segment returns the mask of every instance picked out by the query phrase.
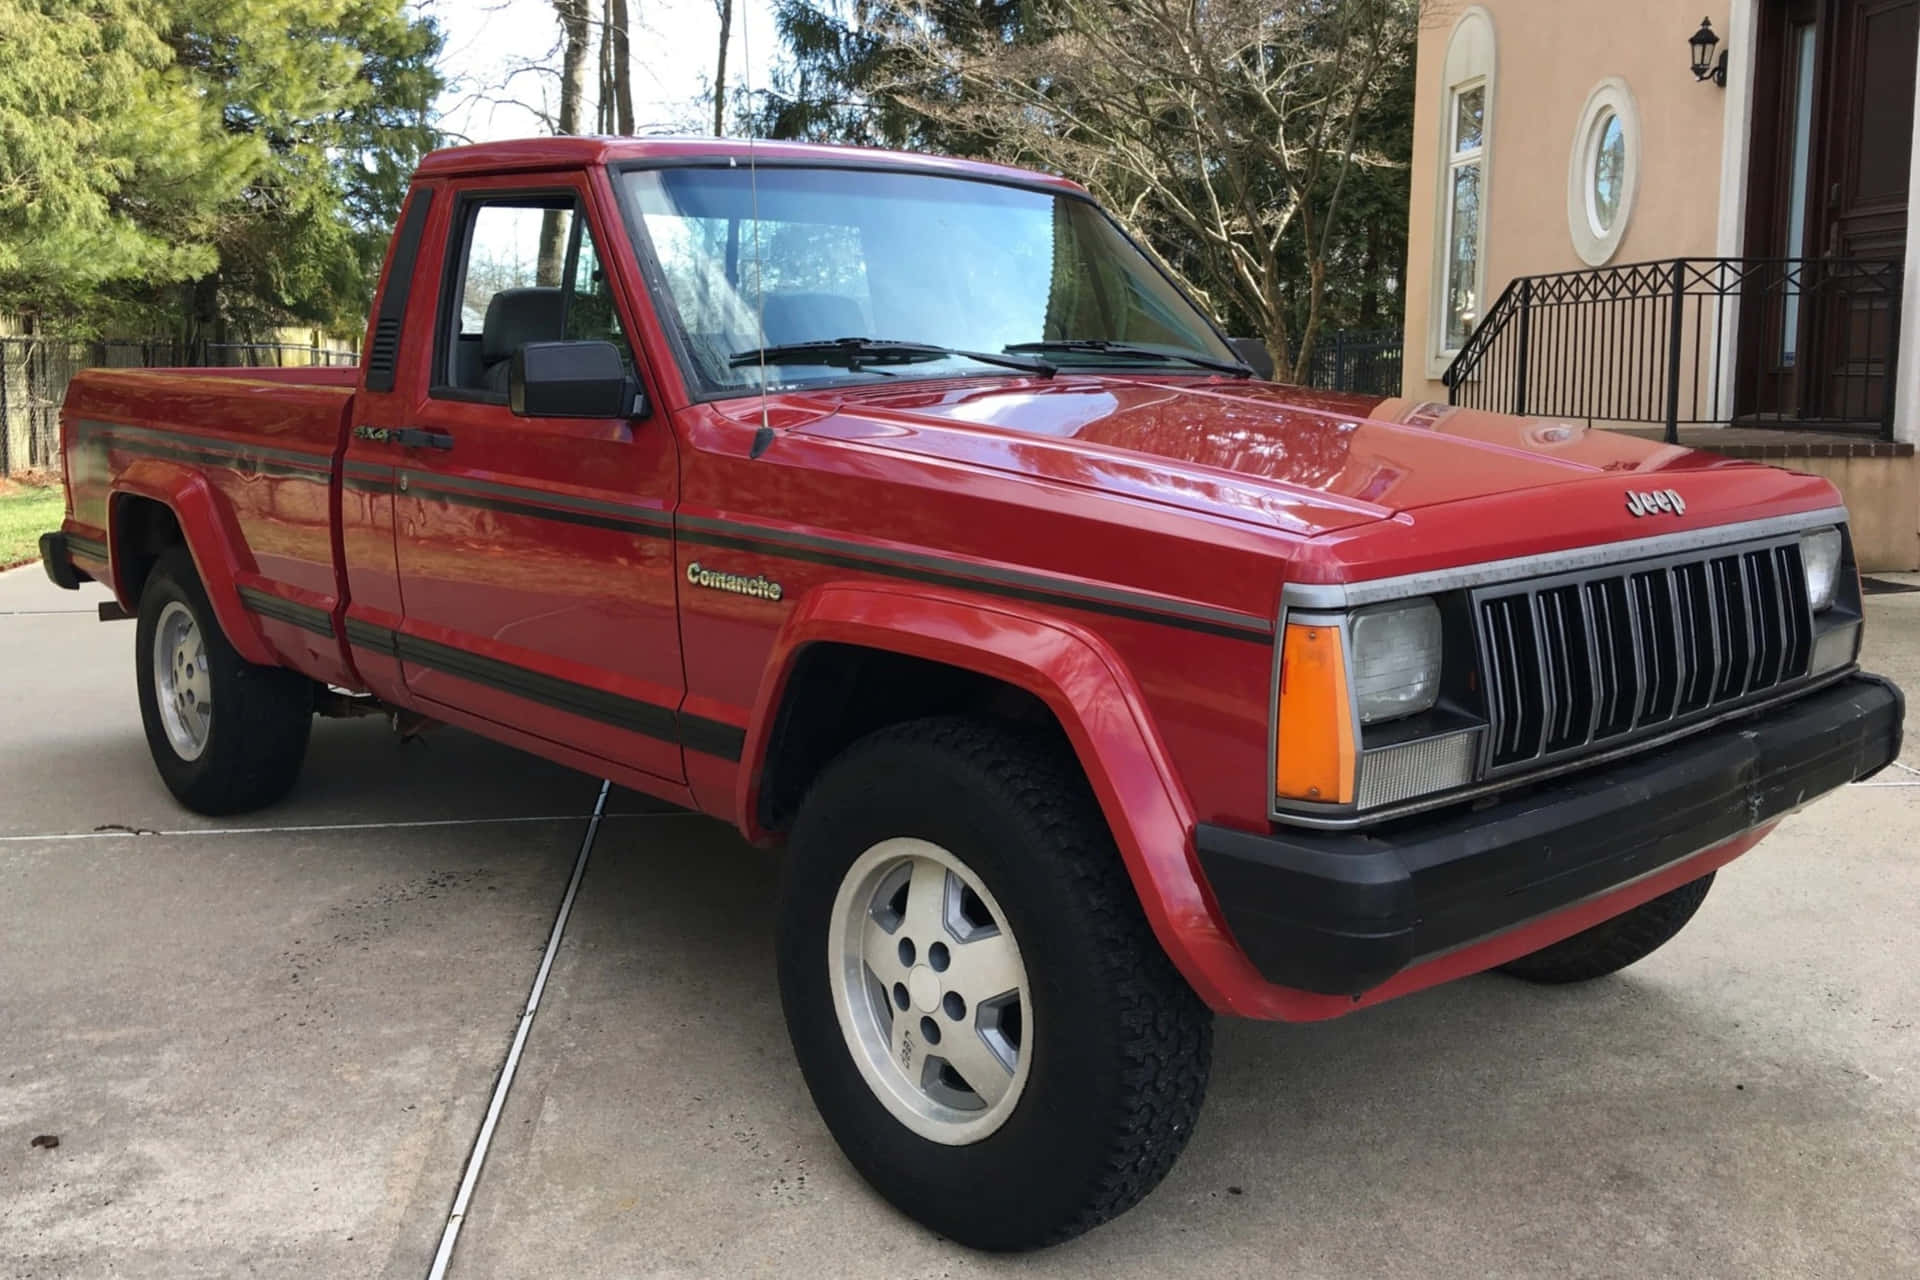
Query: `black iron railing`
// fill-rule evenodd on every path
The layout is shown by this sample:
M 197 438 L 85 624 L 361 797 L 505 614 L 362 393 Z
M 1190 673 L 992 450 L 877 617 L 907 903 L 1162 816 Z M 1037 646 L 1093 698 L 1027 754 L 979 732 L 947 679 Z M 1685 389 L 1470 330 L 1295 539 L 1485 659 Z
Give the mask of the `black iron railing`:
M 1322 336 L 1316 341 L 1307 379 L 1308 386 L 1343 391 L 1351 391 L 1388 397 L 1400 395 L 1402 375 L 1403 330 L 1393 328 L 1341 330 Z
M 1901 263 L 1886 260 L 1684 258 L 1514 279 L 1480 321 L 1444 375 L 1450 403 L 1501 412 L 1659 426 L 1676 442 L 1680 425 L 1731 424 L 1873 432 L 1892 439 L 1895 368 L 1901 318 Z
M 86 341 L 26 336 L 0 338 L 0 476 L 58 467 L 57 416 L 71 378 L 82 369 L 98 367 L 118 368 L 201 366 L 261 368 L 357 364 L 358 354 L 350 350 L 277 343 L 187 343 L 169 339 Z

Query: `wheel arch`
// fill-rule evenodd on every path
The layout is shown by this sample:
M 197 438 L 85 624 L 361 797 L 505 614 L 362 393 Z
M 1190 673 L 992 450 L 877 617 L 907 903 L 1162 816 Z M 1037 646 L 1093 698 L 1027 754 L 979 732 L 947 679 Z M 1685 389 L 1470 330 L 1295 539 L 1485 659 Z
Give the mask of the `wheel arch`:
M 1044 715 L 1083 771 L 1110 828 L 1141 906 L 1162 947 L 1203 1000 L 1217 1008 L 1231 1008 L 1233 990 L 1261 981 L 1230 936 L 1206 888 L 1192 851 L 1193 811 L 1141 692 L 1124 663 L 1098 634 L 1063 618 L 936 590 L 861 584 L 816 589 L 790 614 L 771 654 L 748 728 L 735 802 L 741 825 L 750 838 L 769 839 L 814 772 L 848 743 L 886 724 L 954 710 L 953 694 L 964 689 L 1015 720 Z M 833 701 L 859 695 L 858 673 L 852 690 L 830 687 L 863 670 L 931 674 L 943 685 L 889 706 L 886 714 L 863 712 L 795 740 L 795 727 Z
M 137 613 L 146 578 L 159 558 L 174 544 L 186 547 L 223 632 L 241 657 L 260 666 L 280 663 L 242 603 L 236 577 L 244 544 L 204 476 L 178 464 L 143 459 L 129 467 L 116 481 L 108 503 L 108 539 L 112 590 L 124 609 Z

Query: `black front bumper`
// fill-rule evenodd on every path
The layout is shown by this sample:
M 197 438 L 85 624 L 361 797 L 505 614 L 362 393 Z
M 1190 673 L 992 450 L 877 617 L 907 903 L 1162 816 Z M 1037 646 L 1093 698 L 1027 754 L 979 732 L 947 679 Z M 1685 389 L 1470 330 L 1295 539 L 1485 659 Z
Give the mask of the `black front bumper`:
M 1642 755 L 1559 779 L 1491 805 L 1406 820 L 1363 833 L 1280 830 L 1264 835 L 1202 824 L 1195 835 L 1200 860 L 1233 935 L 1263 976 L 1279 985 L 1321 994 L 1359 995 L 1415 963 L 1613 889 L 1773 820 L 1839 786 L 1877 773 L 1899 754 L 1904 699 L 1896 685 L 1861 673 L 1822 690 Z

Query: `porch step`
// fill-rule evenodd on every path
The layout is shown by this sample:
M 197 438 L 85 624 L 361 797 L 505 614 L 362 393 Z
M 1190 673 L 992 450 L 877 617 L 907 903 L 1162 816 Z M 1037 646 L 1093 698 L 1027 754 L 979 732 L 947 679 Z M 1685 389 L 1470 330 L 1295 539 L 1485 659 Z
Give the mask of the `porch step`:
M 1737 426 L 1721 427 L 1681 427 L 1679 435 L 1681 445 L 1733 458 L 1775 461 L 1803 458 L 1902 458 L 1914 456 L 1914 443 L 1881 440 L 1833 431 L 1817 431 Z M 1619 428 L 1623 433 L 1655 441 L 1665 438 L 1662 428 Z

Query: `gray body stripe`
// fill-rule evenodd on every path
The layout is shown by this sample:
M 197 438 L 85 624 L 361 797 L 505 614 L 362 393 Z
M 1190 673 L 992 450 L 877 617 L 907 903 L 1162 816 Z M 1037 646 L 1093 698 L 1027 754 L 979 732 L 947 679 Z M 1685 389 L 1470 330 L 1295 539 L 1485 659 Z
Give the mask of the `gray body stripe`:
M 412 489 L 460 500 L 455 494 L 485 495 L 526 505 L 503 510 L 537 517 L 543 513 L 528 507 L 550 507 L 554 519 L 566 519 L 566 512 L 588 513 L 622 520 L 637 534 L 683 532 L 697 541 L 734 540 L 721 544 L 779 552 L 785 549 L 852 568 L 939 581 L 965 587 L 1087 609 L 1239 639 L 1266 641 L 1274 634 L 1271 618 L 1104 585 L 1075 582 L 1050 575 L 975 563 L 938 555 L 882 549 L 864 543 L 771 529 L 743 522 L 667 513 L 658 509 L 558 494 L 538 489 L 348 461 L 343 482 L 354 491 L 391 491 L 403 478 Z M 79 425 L 197 452 L 226 447 L 247 457 L 282 457 L 330 467 L 330 459 L 278 450 L 257 449 L 187 435 L 83 421 Z
M 635 523 L 670 529 L 672 524 L 672 516 L 656 507 L 647 507 L 572 496 L 539 489 L 402 469 L 400 474 L 413 489 L 484 494 L 513 500 L 614 516 Z
M 1102 585 L 1073 582 L 1048 575 L 996 567 L 928 554 L 878 549 L 867 544 L 770 529 L 735 521 L 680 515 L 677 525 L 697 541 L 701 533 L 774 547 L 790 547 L 868 563 L 877 567 L 892 566 L 985 586 L 997 584 L 1068 601 L 1083 601 L 1158 616 L 1162 621 L 1190 620 L 1252 639 L 1272 636 L 1272 620 L 1249 614 Z
M 334 638 L 330 615 L 317 607 L 281 597 L 256 587 L 242 585 L 237 591 L 249 610 L 262 616 L 285 622 L 330 639 Z
M 346 630 L 351 644 L 575 715 L 723 759 L 738 761 L 744 751 L 745 729 L 666 706 L 619 695 L 437 642 L 401 633 L 349 617 Z
M 197 453 L 228 454 L 245 459 L 256 459 L 309 470 L 331 472 L 331 453 L 303 452 L 203 436 L 190 435 L 88 419 L 79 419 L 72 423 L 82 437 L 104 436 L 131 441 L 146 441 Z

